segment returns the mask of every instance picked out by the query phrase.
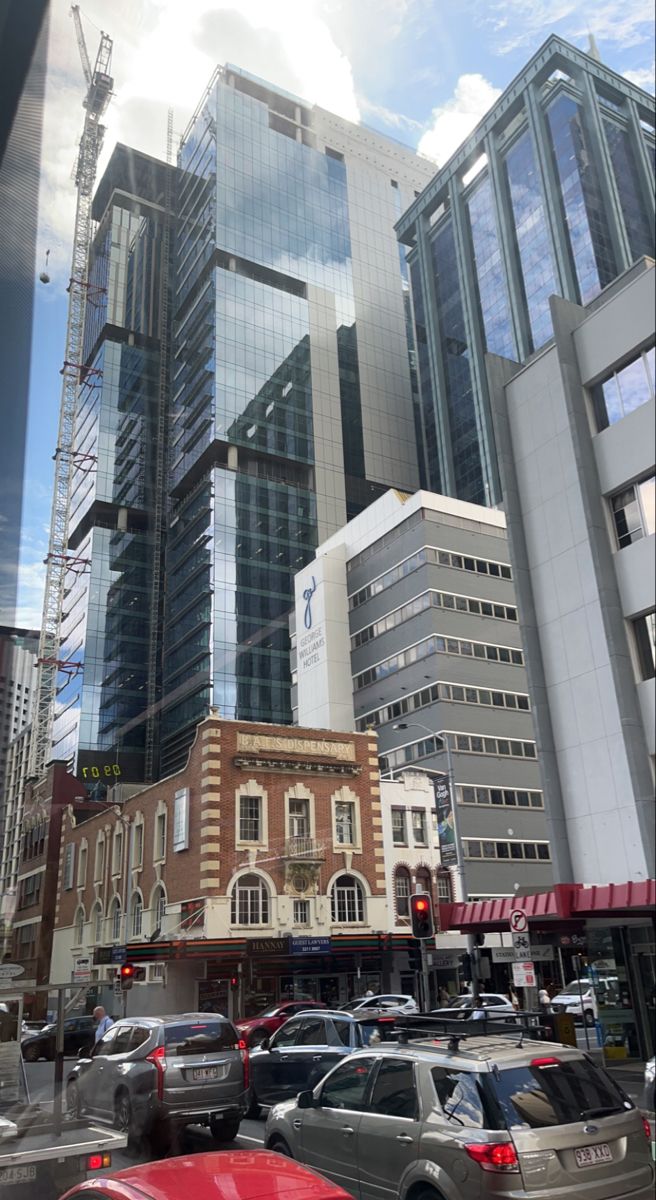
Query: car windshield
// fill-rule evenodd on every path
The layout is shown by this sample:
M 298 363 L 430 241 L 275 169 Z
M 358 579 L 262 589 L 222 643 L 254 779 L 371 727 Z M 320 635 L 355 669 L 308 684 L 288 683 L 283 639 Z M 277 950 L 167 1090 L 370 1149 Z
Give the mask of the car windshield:
M 614 1081 L 586 1059 L 560 1059 L 546 1055 L 525 1066 L 498 1071 L 490 1078 L 508 1129 L 529 1128 L 534 1129 L 573 1123 L 615 1114 L 631 1108 L 632 1104 Z
M 576 980 L 566 985 L 559 994 L 562 995 L 578 995 L 579 989 L 583 992 L 589 991 L 591 987 L 590 980 L 582 978 L 580 982 Z
M 186 1022 L 165 1027 L 164 1038 L 167 1056 L 184 1056 L 236 1049 L 238 1040 L 234 1029 L 226 1022 Z

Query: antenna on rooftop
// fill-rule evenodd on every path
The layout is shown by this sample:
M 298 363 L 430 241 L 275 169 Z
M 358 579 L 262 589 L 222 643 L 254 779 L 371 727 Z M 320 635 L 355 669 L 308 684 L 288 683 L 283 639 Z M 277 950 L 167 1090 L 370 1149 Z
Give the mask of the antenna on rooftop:
M 588 37 L 588 48 L 587 52 L 589 56 L 601 64 L 601 58 L 594 33 L 589 30 Z

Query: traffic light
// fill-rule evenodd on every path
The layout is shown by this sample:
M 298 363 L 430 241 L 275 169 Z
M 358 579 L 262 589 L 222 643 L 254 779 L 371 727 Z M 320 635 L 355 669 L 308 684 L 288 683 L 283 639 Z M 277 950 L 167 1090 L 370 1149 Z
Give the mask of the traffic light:
M 131 989 L 133 985 L 135 974 L 135 966 L 131 963 L 123 963 L 120 968 L 120 978 L 122 991 L 126 991 Z
M 230 988 L 234 991 L 238 990 L 239 984 L 239 980 L 237 976 L 232 976 L 230 980 Z
M 424 893 L 410 895 L 412 932 L 414 937 L 419 940 L 425 940 L 433 937 L 435 932 L 431 897 Z
M 422 960 L 421 947 L 419 943 L 415 942 L 408 950 L 409 967 L 412 972 L 419 973 L 422 971 Z

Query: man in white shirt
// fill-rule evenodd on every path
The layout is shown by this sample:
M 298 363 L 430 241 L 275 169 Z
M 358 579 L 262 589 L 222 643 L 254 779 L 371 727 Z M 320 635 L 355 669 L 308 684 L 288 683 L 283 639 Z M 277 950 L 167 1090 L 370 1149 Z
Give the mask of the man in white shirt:
M 103 1006 L 97 1006 L 93 1011 L 93 1018 L 96 1023 L 95 1043 L 98 1043 L 108 1030 L 114 1023 L 112 1018 L 108 1015 Z
M 485 1020 L 486 1014 L 481 999 L 480 994 L 475 994 L 473 998 L 473 1006 L 471 1014 L 471 1020 Z

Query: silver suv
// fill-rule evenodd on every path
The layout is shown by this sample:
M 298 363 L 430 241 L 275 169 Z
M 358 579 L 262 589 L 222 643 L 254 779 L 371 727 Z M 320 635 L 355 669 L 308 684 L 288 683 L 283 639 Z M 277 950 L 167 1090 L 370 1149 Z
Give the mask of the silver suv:
M 115 1023 L 89 1053 L 82 1052 L 66 1083 L 67 1112 L 75 1116 L 83 1113 L 114 1121 L 115 1126 L 133 1136 L 148 1135 L 163 1151 L 169 1146 L 177 1129 L 189 1124 L 207 1124 L 217 1142 L 233 1140 L 248 1106 L 249 1074 L 248 1051 L 232 1023 L 221 1015 L 188 1013 L 177 1016 L 126 1018 Z
M 582 1200 L 647 1200 L 653 1196 L 654 1172 L 642 1117 L 617 1084 L 577 1049 L 499 1036 L 390 1044 L 355 1053 L 335 1068 L 313 1089 L 273 1108 L 266 1123 L 265 1145 L 324 1173 L 358 1200 L 479 1200 L 483 1197 L 512 1200 L 570 1200 L 574 1195 Z

